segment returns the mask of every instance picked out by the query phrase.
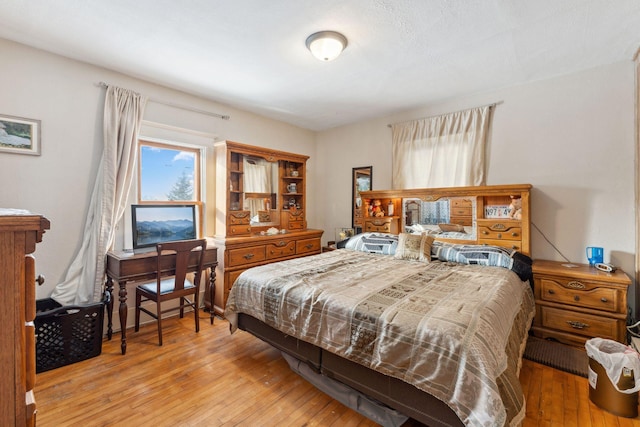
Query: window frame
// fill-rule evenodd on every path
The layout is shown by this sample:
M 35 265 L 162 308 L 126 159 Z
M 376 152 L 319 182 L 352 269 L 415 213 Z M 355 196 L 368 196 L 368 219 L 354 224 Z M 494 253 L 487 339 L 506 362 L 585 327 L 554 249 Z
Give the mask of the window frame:
M 148 205 L 193 205 L 196 207 L 197 225 L 197 237 L 200 238 L 204 235 L 204 206 L 203 197 L 204 177 L 202 173 L 205 156 L 205 152 L 204 147 L 190 144 L 173 141 L 155 141 L 150 138 L 139 138 L 137 142 L 137 186 L 135 199 L 137 204 Z M 142 200 L 142 151 L 143 147 L 153 147 L 172 150 L 192 152 L 195 156 L 194 163 L 194 179 L 193 200 Z

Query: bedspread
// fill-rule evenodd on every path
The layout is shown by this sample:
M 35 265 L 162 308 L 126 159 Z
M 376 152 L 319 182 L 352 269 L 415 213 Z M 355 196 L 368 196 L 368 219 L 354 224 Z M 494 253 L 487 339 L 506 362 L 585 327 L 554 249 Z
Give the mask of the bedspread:
M 392 256 L 343 250 L 337 250 L 319 255 L 264 265 L 243 272 L 233 286 L 224 312 L 233 332 L 237 327 L 237 312 L 246 313 L 281 331 L 390 376 L 403 380 L 447 403 L 466 425 L 498 426 L 520 424 L 524 415 L 524 398 L 518 378 L 522 354 L 534 310 L 533 297 L 528 283 L 521 281 L 515 273 L 503 268 L 440 262 L 425 263 L 396 259 Z

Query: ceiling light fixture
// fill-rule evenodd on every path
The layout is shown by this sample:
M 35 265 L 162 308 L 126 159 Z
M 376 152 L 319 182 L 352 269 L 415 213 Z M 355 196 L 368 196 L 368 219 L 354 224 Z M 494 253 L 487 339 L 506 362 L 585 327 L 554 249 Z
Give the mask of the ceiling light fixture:
M 306 40 L 306 46 L 317 59 L 324 61 L 329 61 L 333 60 L 339 56 L 341 52 L 345 49 L 348 43 L 345 36 L 335 31 L 320 31 L 309 36 Z

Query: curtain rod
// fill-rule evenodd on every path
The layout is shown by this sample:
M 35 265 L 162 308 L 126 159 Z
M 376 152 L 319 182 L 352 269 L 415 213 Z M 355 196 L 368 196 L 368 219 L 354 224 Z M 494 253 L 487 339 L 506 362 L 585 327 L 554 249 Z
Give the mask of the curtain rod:
M 417 120 L 421 120 L 433 118 L 442 116 L 455 113 L 455 112 L 448 112 L 450 113 L 444 113 L 426 117 L 416 119 L 408 120 L 391 124 L 387 124 L 387 127 L 391 128 L 394 125 L 405 123 Z M 463 110 L 455 111 L 457 112 L 462 111 L 468 110 L 474 108 L 490 107 L 494 107 L 500 104 L 502 104 L 505 102 L 502 100 L 489 104 L 481 105 L 480 106 L 472 107 Z
M 185 110 L 206 115 L 215 117 L 219 118 L 223 120 L 229 120 L 231 116 L 227 115 L 223 115 L 191 107 L 181 105 L 169 102 L 159 100 L 151 98 L 148 98 L 149 101 L 171 107 Z M 102 81 L 96 84 L 98 86 L 106 88 L 110 85 Z

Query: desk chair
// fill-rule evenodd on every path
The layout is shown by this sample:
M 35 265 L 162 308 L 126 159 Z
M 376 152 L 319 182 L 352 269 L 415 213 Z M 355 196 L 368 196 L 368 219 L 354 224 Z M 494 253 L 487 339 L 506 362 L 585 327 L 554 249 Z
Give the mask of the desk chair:
M 162 314 L 180 309 L 180 318 L 184 317 L 184 307 L 192 307 L 194 311 L 196 332 L 199 332 L 199 287 L 203 269 L 204 253 L 206 246 L 206 239 L 197 239 L 163 243 L 155 245 L 158 254 L 157 261 L 156 282 L 137 286 L 136 291 L 135 331 L 139 331 L 140 311 L 144 312 L 157 320 L 159 344 L 162 347 Z M 175 265 L 170 268 L 169 273 L 174 273 L 173 277 L 166 277 L 167 269 L 163 272 L 161 268 L 161 260 L 163 252 L 175 252 Z M 194 279 L 193 283 L 186 278 L 189 261 L 193 251 L 197 256 L 196 265 L 198 266 L 194 274 Z M 163 301 L 180 298 L 180 305 L 163 311 L 161 307 Z M 140 305 L 147 301 L 154 301 L 156 305 L 156 313 L 154 313 Z M 187 297 L 193 297 L 192 302 Z

